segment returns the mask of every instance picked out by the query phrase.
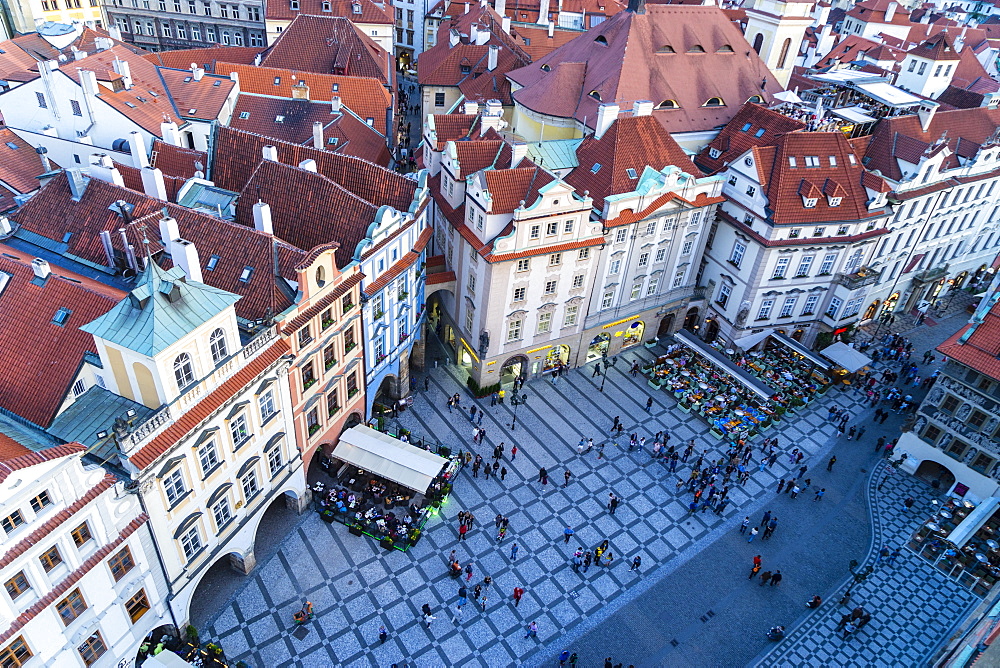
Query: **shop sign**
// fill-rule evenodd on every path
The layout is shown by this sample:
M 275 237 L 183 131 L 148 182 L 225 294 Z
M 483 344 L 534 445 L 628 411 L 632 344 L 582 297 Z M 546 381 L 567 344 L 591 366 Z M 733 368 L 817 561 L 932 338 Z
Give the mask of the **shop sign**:
M 602 329 L 608 329 L 619 325 L 628 322 L 639 319 L 639 316 L 635 316 L 616 321 L 603 326 Z

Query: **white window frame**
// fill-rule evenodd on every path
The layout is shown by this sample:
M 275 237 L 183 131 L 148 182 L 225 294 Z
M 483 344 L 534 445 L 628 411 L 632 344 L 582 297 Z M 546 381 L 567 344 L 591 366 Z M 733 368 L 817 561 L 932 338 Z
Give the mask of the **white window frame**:
M 538 319 L 537 332 L 539 334 L 543 334 L 551 332 L 552 322 L 552 313 L 550 312 L 539 313 Z
M 507 341 L 511 342 L 520 340 L 523 326 L 523 319 L 515 319 L 508 322 L 507 335 Z

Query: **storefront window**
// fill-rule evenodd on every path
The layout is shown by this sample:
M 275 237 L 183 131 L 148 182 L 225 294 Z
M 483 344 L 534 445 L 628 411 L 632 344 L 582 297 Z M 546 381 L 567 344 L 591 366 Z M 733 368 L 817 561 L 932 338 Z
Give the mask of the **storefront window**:
M 632 323 L 628 328 L 623 336 L 623 348 L 637 344 L 641 342 L 644 330 L 644 322 L 640 320 Z
M 552 371 L 559 364 L 568 364 L 570 349 L 569 345 L 557 345 L 547 351 L 541 372 L 546 373 Z

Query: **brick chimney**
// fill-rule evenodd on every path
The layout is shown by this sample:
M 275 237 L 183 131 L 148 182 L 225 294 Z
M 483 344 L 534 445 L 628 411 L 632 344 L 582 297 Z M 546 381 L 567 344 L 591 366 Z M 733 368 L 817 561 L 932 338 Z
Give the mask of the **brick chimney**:
M 617 118 L 620 110 L 618 105 L 610 103 L 602 103 L 599 105 L 594 134 L 595 139 L 601 139 Z

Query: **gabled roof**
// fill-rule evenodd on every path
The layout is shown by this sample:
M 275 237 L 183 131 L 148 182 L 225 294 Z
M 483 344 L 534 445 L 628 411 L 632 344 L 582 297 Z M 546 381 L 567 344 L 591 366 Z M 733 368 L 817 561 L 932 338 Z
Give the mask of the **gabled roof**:
M 394 60 L 389 54 L 348 19 L 331 16 L 315 16 L 299 14 L 280 34 L 261 61 L 261 66 L 302 70 L 316 73 L 371 78 L 394 87 Z
M 511 167 L 512 152 L 509 145 L 501 139 L 467 139 L 454 142 L 456 156 L 462 177 L 467 177 L 482 169 L 490 168 L 497 169 L 505 169 Z
M 224 63 L 217 63 L 221 74 L 237 73 L 241 93 L 245 93 L 286 98 L 293 98 L 293 87 L 304 82 L 307 87 L 309 100 L 330 102 L 334 96 L 340 97 L 342 103 L 363 119 L 372 118 L 374 127 L 384 135 L 386 130 L 386 110 L 393 107 L 392 94 L 380 80 L 371 78 L 313 73 L 300 70 Z
M 754 146 L 770 145 L 778 138 L 787 133 L 799 130 L 806 126 L 803 122 L 754 103 L 746 103 L 721 131 L 694 159 L 695 163 L 707 173 L 713 173 L 722 169 L 728 164 Z M 712 149 L 719 151 L 718 157 L 712 158 Z
M 537 200 L 541 188 L 555 180 L 553 176 L 539 167 L 532 166 L 509 169 L 489 169 L 482 172 L 488 190 L 492 198 L 491 214 L 507 214 L 512 213 L 523 203 L 528 207 Z
M 19 82 L 26 82 L 38 77 L 38 62 L 63 58 L 73 62 L 75 57 L 74 49 L 92 55 L 104 49 L 109 45 L 121 47 L 135 54 L 147 54 L 145 50 L 122 41 L 112 39 L 104 29 L 82 26 L 77 37 L 62 49 L 57 49 L 37 31 L 17 36 L 0 44 L 0 79 Z
M 36 280 L 29 262 L 11 257 L 4 246 L 4 253 L 0 255 L 0 272 L 10 277 L 0 289 L 0 326 L 4 339 L 0 377 L 0 407 L 44 428 L 48 426 L 65 397 L 80 367 L 85 353 L 96 351 L 92 337 L 80 329 L 82 325 L 112 308 L 123 294 L 53 266 L 47 281 Z M 54 322 L 61 309 L 65 309 L 62 324 Z
M 124 227 L 129 243 L 135 249 L 143 249 L 143 226 L 150 241 L 150 250 L 154 255 L 162 251 L 157 230 L 164 210 L 178 222 L 180 236 L 194 243 L 198 251 L 204 281 L 216 288 L 237 294 L 243 297 L 236 305 L 237 316 L 251 320 L 260 319 L 280 312 L 292 304 L 292 298 L 284 286 L 284 280 L 298 280 L 296 268 L 305 251 L 265 233 L 173 204 L 168 204 L 135 191 L 91 178 L 80 201 L 73 201 L 65 175 L 61 174 L 47 184 L 11 217 L 19 227 L 15 233 L 18 238 L 82 260 L 98 267 L 107 267 L 108 262 L 100 237 L 100 231 L 109 231 L 117 262 L 123 263 L 123 243 L 118 230 L 124 226 L 120 215 L 110 208 L 118 199 L 134 206 L 131 224 Z M 249 278 L 241 280 L 247 266 L 253 269 Z
M 194 176 L 199 171 L 204 174 L 207 169 L 208 161 L 206 152 L 193 149 L 178 147 L 158 139 L 152 143 L 150 158 L 150 166 L 161 170 L 165 176 L 182 178 L 186 179 Z
M 950 39 L 943 33 L 941 33 L 913 47 L 907 52 L 909 55 L 934 61 L 954 61 L 959 59 L 959 54 L 954 49 Z
M 218 118 L 236 84 L 227 76 L 207 74 L 197 81 L 189 70 L 158 67 L 157 71 L 180 117 L 185 119 L 214 120 Z
M 932 118 L 925 133 L 916 114 L 883 118 L 876 126 L 864 157 L 864 164 L 870 170 L 879 170 L 882 175 L 894 181 L 901 181 L 903 176 L 899 160 L 916 164 L 924 152 L 944 136 L 944 143 L 955 153 L 945 160 L 944 168 L 951 168 L 958 165 L 956 154 L 968 156 L 975 153 L 974 147 L 981 145 L 993 135 L 1000 123 L 1000 110 L 983 108 L 938 110 Z M 960 141 L 967 146 L 959 146 Z
M 576 151 L 578 166 L 565 177 L 565 181 L 574 187 L 581 195 L 587 190 L 596 209 L 602 209 L 606 197 L 634 191 L 638 183 L 638 179 L 647 165 L 658 171 L 672 164 L 688 174 L 697 175 L 698 170 L 673 138 L 653 116 L 620 116 L 599 140 L 592 136 L 585 138 Z
M 513 94 L 515 101 L 538 113 L 572 119 L 594 128 L 600 101 L 615 102 L 625 107 L 638 100 L 650 100 L 657 106 L 668 100 L 676 101 L 680 108 L 655 110 L 652 115 L 672 133 L 709 130 L 727 123 L 745 102 L 754 96 L 761 96 L 766 102 L 781 86 L 740 32 L 717 6 L 647 5 L 645 14 L 622 11 L 533 64 L 507 74 L 509 78 L 522 87 Z M 573 80 L 552 77 L 563 63 L 585 63 Z M 715 98 L 720 98 L 725 106 L 704 106 Z
M 292 10 L 289 2 L 272 2 L 266 3 L 266 18 L 270 20 L 291 20 L 300 15 L 308 15 L 341 17 L 359 24 L 392 24 L 391 4 L 384 2 L 376 2 L 372 0 L 329 0 L 325 2 L 321 0 L 299 0 L 298 9 Z
M 869 196 L 864 183 L 865 171 L 842 132 L 800 132 L 787 133 L 776 141 L 772 156 L 767 156 L 763 148 L 753 150 L 758 159 L 757 170 L 765 177 L 763 187 L 774 224 L 825 223 L 868 219 L 878 212 L 868 210 Z M 802 197 L 817 198 L 816 206 L 806 207 Z M 828 198 L 843 197 L 838 206 L 831 206 Z M 819 162 L 817 167 L 808 166 L 807 158 L 814 158 Z M 868 175 L 869 184 L 873 175 Z M 794 168 L 790 159 L 794 159 Z
M 176 69 L 188 69 L 193 63 L 209 72 L 228 76 L 229 70 L 224 66 L 216 68 L 216 64 L 220 62 L 228 63 L 240 63 L 252 65 L 261 51 L 261 47 L 217 46 L 212 47 L 162 51 L 147 54 L 143 56 L 153 64 Z
M 875 60 L 891 59 L 896 60 L 902 59 L 896 55 L 899 51 L 891 47 L 855 34 L 849 34 L 839 41 L 815 66 L 818 70 L 837 63 L 849 63 L 860 59 L 863 54 Z
M 442 114 L 432 115 L 431 122 L 435 131 L 437 143 L 434 149 L 438 151 L 442 150 L 447 142 L 470 137 L 479 117 L 479 115 L 454 113 L 455 114 Z
M 971 323 L 961 329 L 943 343 L 937 347 L 937 351 L 971 368 L 1000 382 L 1000 300 L 986 312 L 982 323 Z M 970 328 L 974 330 L 963 343 L 962 338 L 967 335 Z M 989 299 L 988 295 L 983 299 Z
M 863 0 L 847 11 L 846 16 L 865 23 L 902 25 L 908 25 L 912 23 L 906 11 L 893 0 Z M 891 5 L 895 5 L 895 11 L 890 20 L 886 21 L 885 12 Z

